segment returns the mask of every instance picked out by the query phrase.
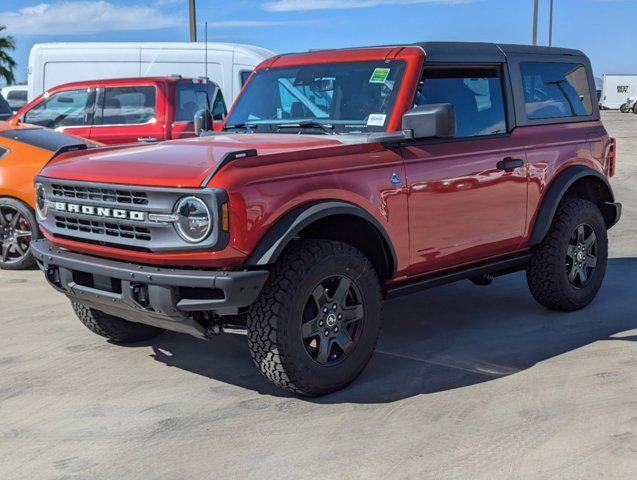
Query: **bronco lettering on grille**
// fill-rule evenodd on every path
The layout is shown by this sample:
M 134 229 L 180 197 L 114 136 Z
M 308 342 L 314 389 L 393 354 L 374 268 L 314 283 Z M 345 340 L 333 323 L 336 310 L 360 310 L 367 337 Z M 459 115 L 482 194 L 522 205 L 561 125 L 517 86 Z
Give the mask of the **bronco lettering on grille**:
M 61 202 L 55 201 L 53 204 L 54 209 L 61 212 L 75 213 L 92 216 L 140 221 L 143 221 L 147 218 L 145 212 L 135 211 L 105 207 L 96 207 L 92 206 Z

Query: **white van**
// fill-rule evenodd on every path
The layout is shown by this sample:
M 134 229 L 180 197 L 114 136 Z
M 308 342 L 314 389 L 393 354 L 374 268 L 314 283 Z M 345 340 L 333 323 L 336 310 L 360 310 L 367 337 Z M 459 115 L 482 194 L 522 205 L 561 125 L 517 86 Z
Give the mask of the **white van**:
M 625 103 L 629 97 L 637 95 L 637 75 L 631 74 L 611 74 L 603 76 L 602 85 L 602 90 L 600 102 L 600 106 L 605 109 L 619 109 L 621 105 Z
M 89 42 L 85 43 L 47 43 L 37 44 L 32 47 L 29 58 L 28 77 L 28 101 L 32 100 L 45 91 L 55 86 L 76 81 L 134 77 L 164 76 L 174 74 L 190 78 L 207 77 L 219 85 L 225 98 L 231 103 L 238 94 L 243 84 L 253 69 L 264 60 L 274 55 L 271 51 L 255 46 L 238 44 L 216 43 L 205 43 L 161 42 L 118 42 L 114 43 Z

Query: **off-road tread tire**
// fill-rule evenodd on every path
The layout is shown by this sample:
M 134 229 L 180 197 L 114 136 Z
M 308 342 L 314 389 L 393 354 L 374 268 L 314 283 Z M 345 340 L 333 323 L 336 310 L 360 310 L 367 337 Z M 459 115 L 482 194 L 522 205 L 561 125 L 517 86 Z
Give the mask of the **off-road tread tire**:
M 73 309 L 80 320 L 88 329 L 97 334 L 107 338 L 116 343 L 125 344 L 143 341 L 151 339 L 166 331 L 160 328 L 148 325 L 131 322 L 102 312 L 98 310 L 92 309 L 76 302 L 72 302 Z
M 379 319 L 382 307 L 382 299 L 378 277 L 369 259 L 357 249 L 345 243 L 328 240 L 307 239 L 296 242 L 273 267 L 271 274 L 260 295 L 249 311 L 247 321 L 248 344 L 254 364 L 261 373 L 273 384 L 283 389 L 305 396 L 313 397 L 327 394 L 343 388 L 359 375 L 360 371 L 347 381 L 317 386 L 313 378 L 300 368 L 296 358 L 288 355 L 281 348 L 281 340 L 289 334 L 282 317 L 301 282 L 312 267 L 327 258 L 345 255 L 355 258 L 362 263 L 367 274 L 373 277 L 374 287 L 378 305 L 373 305 L 374 299 L 366 305 L 366 309 L 376 308 Z M 378 326 L 367 363 L 373 352 L 380 332 L 380 320 Z
M 40 236 L 34 211 L 26 204 L 13 198 L 3 197 L 0 200 L 0 205 L 4 205 L 9 206 L 18 210 L 28 219 L 31 228 L 32 236 L 32 241 L 37 240 Z M 35 264 L 35 260 L 30 250 L 19 262 L 5 264 L 0 261 L 0 269 L 5 270 L 24 270 L 32 268 Z
M 595 297 L 601 285 L 605 272 L 607 261 L 608 251 L 607 228 L 599 208 L 592 202 L 582 199 L 567 198 L 562 201 L 558 207 L 552 224 L 542 243 L 535 248 L 533 256 L 526 270 L 527 283 L 534 298 L 542 305 L 550 309 L 560 311 L 575 311 L 587 306 Z M 598 261 L 594 278 L 585 288 L 578 290 L 569 283 L 565 270 L 565 263 L 566 247 L 576 226 L 583 222 L 587 222 L 592 226 L 597 237 L 598 247 Z

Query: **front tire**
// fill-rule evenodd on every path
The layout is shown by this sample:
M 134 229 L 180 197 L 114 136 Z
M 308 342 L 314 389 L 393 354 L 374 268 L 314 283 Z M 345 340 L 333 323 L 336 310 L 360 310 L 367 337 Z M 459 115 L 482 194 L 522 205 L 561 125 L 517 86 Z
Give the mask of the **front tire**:
M 319 396 L 341 389 L 358 377 L 371 358 L 380 332 L 382 302 L 378 277 L 370 261 L 358 250 L 348 244 L 326 240 L 302 240 L 292 246 L 276 264 L 261 294 L 250 310 L 247 323 L 249 348 L 255 365 L 267 379 L 278 387 L 307 396 Z
M 600 289 L 605 273 L 608 255 L 608 245 L 606 224 L 597 206 L 589 201 L 581 199 L 565 199 L 560 203 L 552 225 L 544 240 L 536 249 L 527 269 L 526 276 L 531 293 L 539 303 L 551 309 L 561 311 L 574 311 L 587 306 L 594 298 Z
M 164 332 L 164 329 L 159 328 L 148 325 L 131 322 L 102 312 L 85 306 L 76 302 L 72 302 L 73 309 L 80 320 L 89 330 L 116 343 L 125 344 L 148 340 L 153 338 Z
M 621 113 L 628 113 L 630 111 L 629 107 L 627 103 L 625 103 L 621 105 L 619 109 Z
M 31 268 L 35 262 L 30 250 L 30 245 L 31 241 L 39 238 L 37 224 L 34 213 L 29 206 L 19 201 L 12 198 L 0 198 L 0 269 L 11 270 L 21 270 Z

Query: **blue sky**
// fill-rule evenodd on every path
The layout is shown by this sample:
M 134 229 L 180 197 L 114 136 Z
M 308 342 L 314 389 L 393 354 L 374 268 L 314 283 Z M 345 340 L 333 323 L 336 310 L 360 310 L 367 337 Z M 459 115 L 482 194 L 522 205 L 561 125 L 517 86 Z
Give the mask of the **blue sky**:
M 507 43 L 532 43 L 531 17 L 533 0 L 197 0 L 198 23 L 209 22 L 209 41 L 238 42 L 259 45 L 278 52 L 301 51 L 309 49 L 435 40 L 489 41 Z M 60 41 L 186 41 L 188 37 L 188 0 L 0 0 L 0 24 L 6 24 L 17 42 L 18 80 L 25 80 L 29 50 L 34 43 Z M 596 75 L 600 76 L 604 73 L 637 73 L 637 60 L 631 48 L 637 38 L 633 10 L 636 0 L 555 0 L 554 45 L 581 49 L 591 57 Z M 540 0 L 540 42 L 547 43 L 549 0 Z

